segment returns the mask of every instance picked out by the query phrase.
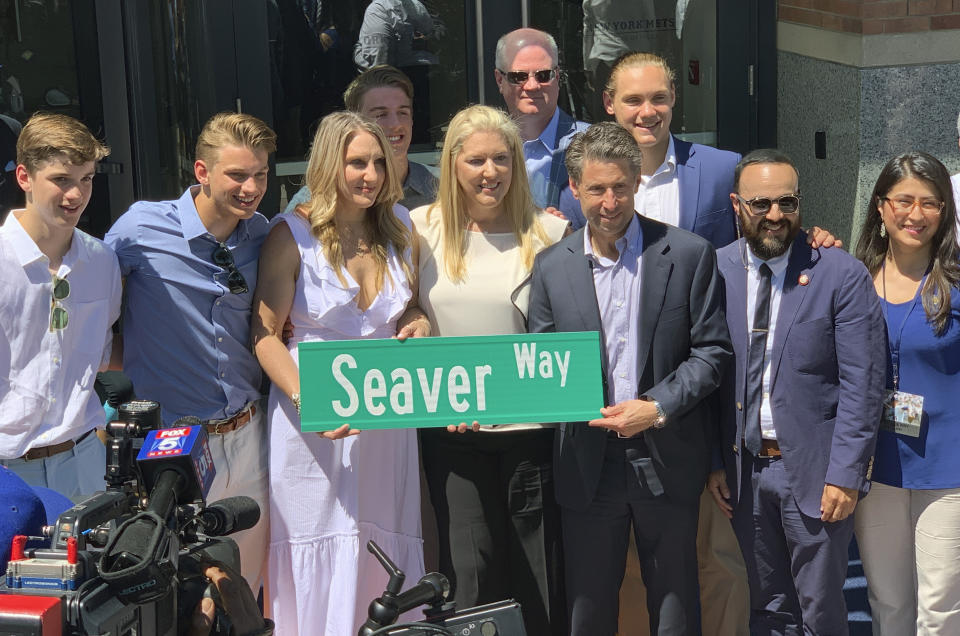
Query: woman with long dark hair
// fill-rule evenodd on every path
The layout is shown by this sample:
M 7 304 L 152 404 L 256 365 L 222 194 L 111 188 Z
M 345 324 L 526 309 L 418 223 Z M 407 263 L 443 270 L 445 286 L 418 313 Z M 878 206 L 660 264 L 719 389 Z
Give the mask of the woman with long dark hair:
M 888 394 L 877 445 L 871 492 L 860 504 L 855 515 L 856 533 L 867 579 L 875 636 L 914 634 L 960 635 L 960 463 L 956 454 L 960 441 L 960 414 L 955 405 L 960 389 L 960 251 L 957 246 L 956 209 L 948 172 L 938 160 L 923 152 L 908 152 L 891 159 L 882 170 L 872 193 L 855 253 L 873 275 L 875 287 L 882 300 L 888 331 Z

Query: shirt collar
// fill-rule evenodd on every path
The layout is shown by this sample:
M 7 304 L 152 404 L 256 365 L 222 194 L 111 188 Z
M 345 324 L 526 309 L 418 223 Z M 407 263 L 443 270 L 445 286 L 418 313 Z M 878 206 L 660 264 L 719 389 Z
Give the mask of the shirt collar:
M 559 108 L 556 108 L 553 115 L 545 128 L 538 138 L 548 150 L 553 149 L 556 139 L 559 117 Z
M 615 244 L 621 258 L 625 250 L 634 254 L 640 254 L 642 251 L 642 232 L 638 218 L 638 216 L 635 211 L 624 235 L 615 242 Z M 599 264 L 603 262 L 601 259 L 611 262 L 600 255 L 596 254 L 593 249 L 591 239 L 591 232 L 589 224 L 586 224 L 584 234 L 584 252 L 587 257 Z
M 747 254 L 749 266 L 752 271 L 758 271 L 761 264 L 766 263 L 771 270 L 772 278 L 778 278 L 782 276 L 788 264 L 789 258 L 792 248 L 792 241 L 787 250 L 783 254 L 768 260 L 760 259 L 751 249 L 747 248 Z
M 199 192 L 200 185 L 194 185 L 187 189 L 177 202 L 177 208 L 180 220 L 183 237 L 188 241 L 201 236 L 211 235 L 200 218 L 195 201 L 195 194 Z M 247 220 L 241 220 L 231 236 L 235 236 L 241 241 L 249 238 L 249 230 L 247 226 Z
M 655 171 L 653 176 L 663 173 L 673 173 L 676 169 L 677 161 L 675 149 L 674 138 L 671 134 L 669 138 L 668 146 L 664 161 Z
M 404 189 L 411 189 L 420 194 L 427 194 L 431 189 L 433 176 L 427 167 L 421 164 L 412 161 L 408 161 L 408 172 L 407 177 L 403 185 Z
M 0 229 L 0 234 L 9 235 L 12 248 L 21 267 L 25 267 L 30 264 L 46 257 L 23 227 L 16 215 L 17 212 L 24 212 L 24 210 L 10 210 Z M 62 264 L 68 273 L 74 263 L 87 257 L 87 248 L 83 241 L 79 239 L 77 235 L 80 231 L 74 228 L 70 247 L 62 260 Z

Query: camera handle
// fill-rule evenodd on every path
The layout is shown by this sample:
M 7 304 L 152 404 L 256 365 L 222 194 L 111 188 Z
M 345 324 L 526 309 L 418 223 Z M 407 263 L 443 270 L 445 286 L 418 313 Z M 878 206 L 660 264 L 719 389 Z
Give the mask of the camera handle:
M 369 540 L 366 547 L 378 560 L 390 576 L 387 587 L 383 595 L 371 602 L 368 611 L 368 619 L 358 632 L 358 636 L 370 636 L 382 628 L 395 623 L 399 615 L 422 605 L 428 604 L 437 609 L 444 604 L 450 590 L 449 581 L 440 573 L 430 573 L 421 578 L 417 584 L 404 592 L 400 592 L 406 575 L 397 567 L 374 541 Z

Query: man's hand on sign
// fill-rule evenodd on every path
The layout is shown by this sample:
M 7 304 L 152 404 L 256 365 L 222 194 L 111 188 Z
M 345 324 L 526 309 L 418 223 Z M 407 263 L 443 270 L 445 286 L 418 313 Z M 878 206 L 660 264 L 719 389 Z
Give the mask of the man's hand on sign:
M 588 426 L 605 428 L 624 437 L 631 437 L 653 426 L 658 418 L 657 409 L 653 402 L 639 399 L 633 399 L 602 408 L 600 412 L 603 417 L 588 422 Z
M 480 430 L 480 426 L 479 422 L 475 421 L 473 423 L 468 425 L 467 423 L 462 422 L 458 425 L 448 425 L 447 428 L 448 432 L 455 433 L 464 433 L 469 430 L 474 432 L 478 432 Z
M 341 439 L 350 436 L 359 434 L 360 430 L 350 428 L 349 424 L 344 424 L 335 430 L 318 432 L 319 435 L 328 439 L 333 440 Z

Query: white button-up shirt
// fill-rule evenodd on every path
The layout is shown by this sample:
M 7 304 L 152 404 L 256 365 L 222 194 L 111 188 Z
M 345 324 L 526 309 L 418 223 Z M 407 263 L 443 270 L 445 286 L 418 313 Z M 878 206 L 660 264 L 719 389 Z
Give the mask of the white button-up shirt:
M 664 161 L 652 175 L 641 177 L 641 182 L 635 197 L 635 209 L 644 216 L 666 223 L 675 227 L 679 227 L 680 214 L 679 205 L 679 184 L 677 174 L 677 162 L 673 137 L 670 135 L 668 148 Z
M 95 373 L 110 360 L 111 326 L 119 316 L 122 290 L 119 268 L 115 254 L 100 241 L 77 230 L 56 275 L 69 281 L 70 295 L 59 303 L 68 313 L 68 324 L 64 330 L 51 330 L 53 280 L 47 259 L 24 229 L 17 218 L 23 211 L 11 211 L 0 229 L 0 459 L 20 458 L 30 448 L 47 446 L 74 439 L 104 422 L 104 412 L 94 391 Z
M 771 288 L 769 326 L 767 335 L 762 386 L 762 399 L 760 411 L 761 432 L 764 439 L 776 439 L 776 432 L 769 400 L 771 383 L 771 358 L 785 275 L 791 249 L 778 257 L 765 261 L 756 256 L 751 250 L 747 249 L 747 334 L 751 333 L 754 319 L 757 295 L 760 282 L 759 267 L 765 262 L 772 272 L 770 282 Z

